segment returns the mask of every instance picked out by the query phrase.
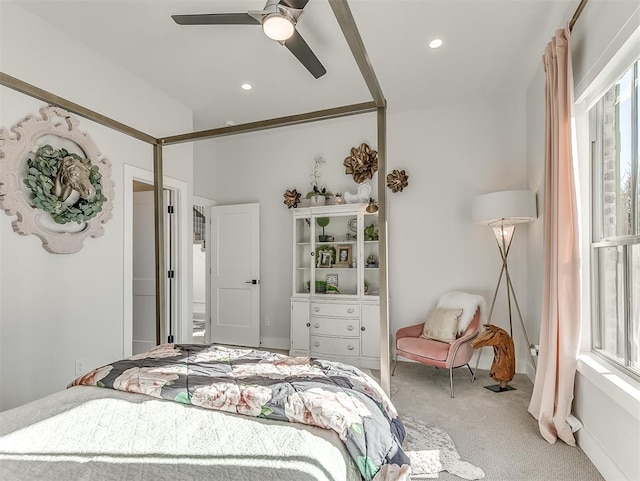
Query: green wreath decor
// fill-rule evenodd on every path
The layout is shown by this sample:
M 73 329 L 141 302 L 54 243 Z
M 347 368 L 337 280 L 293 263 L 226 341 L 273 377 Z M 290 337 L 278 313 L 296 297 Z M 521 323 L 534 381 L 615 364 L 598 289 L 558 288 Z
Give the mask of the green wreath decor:
M 68 205 L 52 192 L 61 161 L 70 157 L 90 165 L 89 161 L 63 148 L 57 150 L 50 145 L 44 145 L 37 150 L 33 158 L 27 160 L 28 170 L 24 182 L 33 194 L 32 202 L 34 206 L 50 214 L 55 222 L 59 224 L 65 224 L 70 222 L 83 223 L 96 216 L 102 209 L 103 204 L 107 199 L 102 193 L 102 178 L 98 166 L 92 165 L 89 171 L 89 180 L 95 191 L 95 195 L 88 199 L 81 198 L 72 205 Z

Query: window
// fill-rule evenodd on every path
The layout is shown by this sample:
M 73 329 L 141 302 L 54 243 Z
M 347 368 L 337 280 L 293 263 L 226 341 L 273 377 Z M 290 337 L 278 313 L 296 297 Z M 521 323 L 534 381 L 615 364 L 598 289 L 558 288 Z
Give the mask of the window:
M 627 370 L 636 377 L 640 377 L 640 192 L 639 157 L 640 151 L 639 60 L 603 95 L 591 111 L 590 116 L 594 137 L 592 145 L 592 273 L 593 313 L 592 348 Z

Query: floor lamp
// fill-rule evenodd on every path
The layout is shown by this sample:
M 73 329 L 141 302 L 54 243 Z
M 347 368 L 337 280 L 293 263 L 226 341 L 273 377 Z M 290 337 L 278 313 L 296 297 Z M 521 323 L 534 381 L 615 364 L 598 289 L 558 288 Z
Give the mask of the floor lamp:
M 505 279 L 509 320 L 510 334 L 513 338 L 513 328 L 512 305 L 515 307 L 528 348 L 534 370 L 536 369 L 535 361 L 531 350 L 533 347 L 529 340 L 508 268 L 508 256 L 517 224 L 530 222 L 536 219 L 536 204 L 535 195 L 532 191 L 524 190 L 513 190 L 492 193 L 479 196 L 475 199 L 473 207 L 473 217 L 474 223 L 492 226 L 502 261 L 502 266 L 487 318 L 490 323 L 498 293 L 503 280 Z M 479 351 L 474 373 L 474 378 L 479 364 L 480 356 Z

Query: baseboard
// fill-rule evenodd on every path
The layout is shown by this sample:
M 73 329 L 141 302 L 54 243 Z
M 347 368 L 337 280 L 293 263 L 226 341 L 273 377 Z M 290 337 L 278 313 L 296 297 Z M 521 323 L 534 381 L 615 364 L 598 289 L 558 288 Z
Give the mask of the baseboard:
M 631 481 L 608 454 L 594 436 L 591 435 L 587 429 L 584 427 L 575 433 L 577 443 L 606 481 Z
M 261 340 L 260 349 L 267 349 L 290 350 L 290 345 L 288 338 L 261 336 Z
M 535 379 L 536 371 L 534 366 L 529 362 L 527 362 L 526 365 L 526 371 L 525 373 L 529 379 L 532 383 L 535 383 Z

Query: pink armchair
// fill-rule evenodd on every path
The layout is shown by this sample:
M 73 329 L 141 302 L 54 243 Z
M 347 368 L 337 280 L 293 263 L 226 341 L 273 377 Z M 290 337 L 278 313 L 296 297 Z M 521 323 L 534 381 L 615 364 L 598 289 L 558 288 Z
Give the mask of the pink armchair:
M 396 332 L 396 355 L 392 375 L 394 374 L 399 356 L 438 368 L 448 368 L 449 372 L 451 392 L 451 397 L 454 398 L 453 369 L 466 365 L 471 373 L 473 382 L 473 373 L 468 363 L 472 358 L 474 350 L 471 346 L 471 341 L 479 334 L 481 311 L 478 307 L 472 320 L 466 330 L 451 344 L 435 340 L 422 338 L 420 336 L 423 330 L 424 323 L 402 328 Z

